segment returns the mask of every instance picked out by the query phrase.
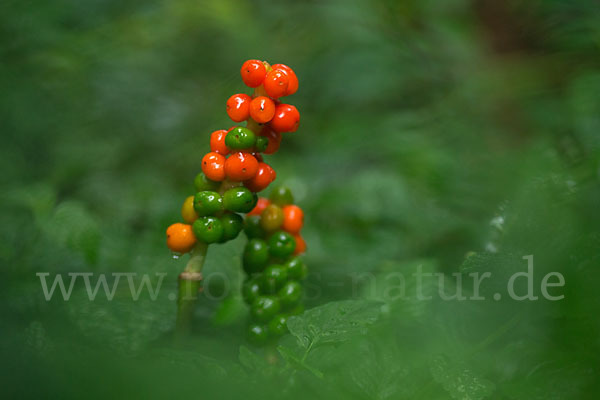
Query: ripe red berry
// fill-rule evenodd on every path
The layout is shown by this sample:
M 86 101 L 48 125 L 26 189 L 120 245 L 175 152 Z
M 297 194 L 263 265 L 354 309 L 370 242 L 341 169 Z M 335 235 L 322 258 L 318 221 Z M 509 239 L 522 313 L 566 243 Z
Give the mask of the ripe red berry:
M 234 94 L 227 100 L 226 107 L 227 113 L 231 119 L 235 122 L 239 122 L 244 121 L 248 119 L 250 115 L 250 104 L 252 100 L 250 96 L 245 94 Z
M 256 88 L 262 84 L 266 74 L 266 68 L 262 61 L 258 60 L 248 60 L 241 66 L 241 75 L 242 79 L 246 85 L 252 88 Z
M 286 95 L 287 91 L 288 91 L 289 79 L 288 75 L 286 71 L 282 69 L 274 69 L 267 73 L 263 83 L 265 91 L 270 97 L 274 98 L 278 98 Z
M 297 233 L 294 237 L 296 242 L 296 246 L 295 249 L 293 253 L 295 255 L 300 254 L 305 252 L 307 247 L 305 240 L 298 234 Z
M 273 117 L 275 113 L 275 103 L 269 98 L 265 96 L 259 96 L 254 98 L 250 104 L 250 115 L 256 122 L 261 123 L 266 123 L 270 121 Z
M 249 216 L 252 215 L 256 215 L 260 216 L 265 208 L 269 205 L 271 204 L 268 198 L 263 197 L 259 197 L 256 205 L 253 210 L 246 214 Z
M 239 151 L 231 154 L 225 162 L 224 171 L 228 179 L 234 181 L 244 181 L 252 178 L 257 172 L 259 164 L 255 157 L 250 154 L 251 153 Z
M 223 181 L 225 178 L 225 169 L 224 169 L 226 160 L 224 156 L 215 152 L 210 152 L 205 155 L 202 160 L 202 170 L 208 179 L 215 181 Z
M 282 225 L 282 229 L 290 233 L 298 235 L 303 225 L 304 214 L 301 208 L 295 205 L 287 205 L 282 208 L 284 216 L 284 219 Z
M 286 65 L 284 64 L 276 64 L 271 67 L 274 69 L 281 69 L 287 72 L 289 80 L 287 91 L 284 96 L 288 96 L 294 94 L 298 89 L 299 84 L 298 83 L 298 79 L 296 75 L 292 69 Z
M 274 116 L 269 124 L 274 131 L 281 132 L 294 132 L 297 130 L 300 120 L 300 115 L 298 111 L 295 106 L 287 104 L 280 104 L 276 106 Z
M 263 136 L 268 139 L 268 147 L 264 150 L 264 154 L 273 154 L 279 149 L 281 141 L 281 134 L 275 131 L 266 124 L 258 135 Z
M 245 186 L 253 192 L 257 193 L 267 188 L 269 184 L 273 181 L 272 168 L 267 164 L 262 162 L 258 164 L 258 169 L 255 175 L 250 179 L 244 182 L 244 186 Z
M 211 151 L 222 155 L 226 155 L 230 153 L 230 151 L 225 144 L 225 138 L 228 131 L 226 130 L 218 130 L 211 133 L 210 143 Z

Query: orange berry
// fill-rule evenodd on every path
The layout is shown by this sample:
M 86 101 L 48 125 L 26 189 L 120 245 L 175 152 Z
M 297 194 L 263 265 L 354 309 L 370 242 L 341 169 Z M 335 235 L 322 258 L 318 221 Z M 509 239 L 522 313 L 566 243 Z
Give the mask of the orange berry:
M 242 66 L 240 71 L 242 79 L 246 85 L 252 88 L 258 87 L 262 84 L 266 74 L 266 68 L 263 62 L 259 60 L 247 60 Z
M 259 197 L 256 206 L 248 213 L 247 214 L 248 216 L 255 215 L 261 215 L 263 210 L 269 205 L 271 204 L 269 199 L 264 197 Z
M 305 240 L 298 234 L 297 233 L 294 237 L 296 241 L 296 246 L 293 254 L 295 255 L 300 254 L 305 252 L 307 247 Z
M 252 178 L 257 173 L 258 167 L 258 162 L 253 155 L 247 152 L 240 151 L 231 154 L 225 162 L 224 173 L 230 181 L 244 181 Z
M 244 121 L 248 119 L 250 115 L 250 104 L 252 99 L 249 95 L 245 94 L 233 94 L 228 100 L 226 104 L 226 109 L 227 113 L 231 119 L 235 122 L 239 122 Z
M 282 227 L 287 232 L 294 234 L 298 234 L 303 226 L 303 220 L 304 216 L 301 208 L 295 205 L 287 205 L 282 208 L 284 216 Z
M 264 154 L 273 154 L 279 149 L 281 141 L 281 134 L 275 131 L 266 124 L 261 131 L 259 135 L 262 136 L 267 137 L 268 141 L 268 147 L 264 150 Z
M 202 170 L 208 179 L 215 181 L 223 181 L 225 178 L 225 166 L 226 160 L 224 156 L 215 152 L 210 152 L 205 155 L 202 160 Z
M 283 70 L 288 73 L 289 82 L 288 86 L 287 91 L 284 96 L 288 96 L 293 94 L 298 90 L 299 82 L 298 84 L 298 79 L 295 73 L 291 68 L 284 64 L 276 64 L 271 67 L 274 69 L 279 69 Z
M 266 92 L 270 97 L 274 98 L 278 98 L 283 96 L 288 92 L 289 79 L 288 75 L 286 71 L 282 69 L 274 69 L 268 72 L 264 80 L 263 85 Z
M 254 98 L 250 104 L 250 115 L 256 122 L 260 123 L 264 123 L 268 122 L 272 119 L 275 114 L 275 104 L 271 98 L 264 96 L 259 96 Z
M 299 125 L 300 119 L 300 115 L 298 111 L 295 106 L 287 104 L 278 104 L 275 108 L 274 115 L 269 125 L 274 130 L 278 132 L 295 132 Z
M 167 239 L 167 245 L 170 250 L 177 253 L 187 253 L 192 249 L 196 242 L 196 238 L 193 233 L 191 225 L 180 223 L 175 223 L 168 227 L 166 231 Z
M 181 213 L 184 220 L 186 222 L 190 224 L 194 222 L 198 217 L 198 215 L 196 212 L 194 208 L 194 196 L 190 196 L 188 197 L 187 197 L 182 206 Z
M 222 155 L 226 155 L 230 153 L 230 149 L 225 145 L 225 138 L 228 131 L 226 130 L 218 130 L 211 133 L 210 143 L 211 151 Z
M 267 188 L 272 181 L 272 168 L 267 164 L 259 161 L 257 172 L 251 179 L 244 181 L 244 185 L 253 192 L 257 193 Z

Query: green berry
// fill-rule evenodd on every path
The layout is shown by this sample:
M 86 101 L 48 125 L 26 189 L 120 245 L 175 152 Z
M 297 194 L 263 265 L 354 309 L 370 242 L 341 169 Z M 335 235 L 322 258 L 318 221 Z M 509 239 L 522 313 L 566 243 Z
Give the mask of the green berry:
M 259 296 L 253 303 L 251 307 L 251 314 L 255 321 L 266 322 L 270 320 L 279 312 L 280 308 L 280 304 L 277 298 L 273 296 Z
M 266 326 L 258 324 L 249 325 L 247 333 L 248 341 L 256 345 L 262 345 L 266 343 L 268 339 L 268 330 Z
M 283 222 L 284 218 L 283 210 L 278 205 L 270 204 L 265 208 L 261 214 L 261 227 L 267 232 L 271 232 L 275 231 L 280 228 Z
M 246 244 L 243 255 L 243 266 L 246 273 L 250 275 L 251 274 L 261 272 L 269 259 L 269 251 L 268 246 L 264 240 L 258 239 L 252 239 Z
M 217 191 L 220 185 L 220 182 L 216 182 L 209 179 L 206 176 L 202 171 L 195 177 L 194 184 L 197 192 L 206 191 Z
M 220 219 L 223 226 L 223 234 L 222 241 L 225 242 L 236 238 L 242 229 L 243 227 L 243 218 L 239 215 L 235 213 L 225 213 Z
M 250 305 L 260 296 L 261 292 L 261 288 L 258 279 L 250 279 L 245 282 L 242 286 L 242 296 L 245 303 Z
M 287 325 L 287 316 L 284 314 L 278 314 L 269 322 L 268 327 L 269 334 L 276 336 L 280 336 L 288 332 Z
M 281 265 L 277 264 L 272 264 L 267 267 L 263 272 L 261 276 L 261 287 L 264 292 L 272 294 L 276 293 L 278 289 L 282 287 L 285 283 L 287 279 L 287 271 L 285 267 Z
M 197 193 L 194 198 L 194 208 L 199 216 L 206 216 L 213 215 L 223 209 L 223 201 L 221 197 L 218 192 L 212 191 L 202 191 Z
M 243 127 L 235 127 L 228 132 L 225 138 L 225 144 L 228 148 L 233 149 L 248 149 L 254 146 L 256 141 L 256 137 L 253 131 L 247 128 Z
M 267 149 L 269 142 L 268 138 L 263 136 L 258 136 L 256 139 L 255 147 L 256 151 L 260 152 L 264 152 Z
M 288 275 L 289 279 L 300 280 L 304 279 L 307 275 L 308 269 L 301 257 L 293 257 L 284 264 L 287 270 Z
M 261 217 L 257 215 L 253 215 L 251 216 L 247 216 L 244 221 L 244 230 L 247 237 L 251 239 L 254 238 L 262 238 L 265 236 L 265 232 L 261 225 Z
M 291 255 L 294 251 L 296 246 L 296 242 L 293 236 L 287 232 L 283 231 L 276 231 L 268 240 L 269 251 L 272 256 L 279 258 L 284 259 Z
M 206 243 L 212 243 L 219 242 L 223 235 L 223 226 L 221 222 L 218 218 L 210 216 L 205 216 L 197 219 L 193 224 L 192 228 L 193 232 L 197 239 Z
M 278 291 L 278 295 L 282 307 L 288 309 L 292 308 L 300 302 L 302 295 L 302 287 L 300 283 L 296 281 L 290 281 L 285 283 L 282 288 Z
M 281 206 L 289 205 L 294 203 L 293 195 L 288 187 L 282 186 L 278 186 L 273 189 L 270 195 L 270 199 L 272 203 Z
M 224 193 L 223 198 L 223 205 L 225 209 L 233 212 L 246 213 L 250 212 L 255 206 L 258 200 L 257 195 L 248 189 L 244 187 L 236 187 L 228 190 Z

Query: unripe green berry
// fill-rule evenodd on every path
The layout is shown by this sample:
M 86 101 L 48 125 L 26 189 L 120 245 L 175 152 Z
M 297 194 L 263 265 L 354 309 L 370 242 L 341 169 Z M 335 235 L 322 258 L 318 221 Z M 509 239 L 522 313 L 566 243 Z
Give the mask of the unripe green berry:
M 285 267 L 281 265 L 277 264 L 272 264 L 265 269 L 261 275 L 261 286 L 262 290 L 266 293 L 273 294 L 277 292 L 285 283 L 287 279 L 287 271 Z
M 205 216 L 197 219 L 193 224 L 192 229 L 194 234 L 198 240 L 209 244 L 212 243 L 219 242 L 223 235 L 223 227 L 221 222 L 218 218 L 210 216 Z
M 221 197 L 218 192 L 212 191 L 203 191 L 196 193 L 194 199 L 194 208 L 198 215 L 199 216 L 206 216 L 213 215 L 223 209 L 223 201 Z
M 269 259 L 269 250 L 265 241 L 260 239 L 252 239 L 246 244 L 243 255 L 243 267 L 246 273 L 250 275 L 251 274 L 261 272 L 266 265 Z
M 276 186 L 272 191 L 269 197 L 272 203 L 278 205 L 282 207 L 286 205 L 292 204 L 294 203 L 294 199 L 290 189 L 284 186 Z
M 214 191 L 219 190 L 220 182 L 216 182 L 209 179 L 206 176 L 202 171 L 195 177 L 194 184 L 197 192 L 206 191 Z
M 280 310 L 280 305 L 279 301 L 276 297 L 272 296 L 261 296 L 256 299 L 252 305 L 251 310 L 251 315 L 254 320 L 262 322 L 267 322 L 273 318 Z
M 254 146 L 256 141 L 256 137 L 253 131 L 247 128 L 243 127 L 235 127 L 228 132 L 225 138 L 225 144 L 228 148 L 233 149 L 239 150 L 244 149 L 248 149 Z
M 269 251 L 272 256 L 282 259 L 284 259 L 291 255 L 294 251 L 296 246 L 296 242 L 293 236 L 287 232 L 283 231 L 276 231 L 268 240 Z
M 222 243 L 236 238 L 239 234 L 243 227 L 243 218 L 239 215 L 235 213 L 225 213 L 220 219 L 223 226 L 223 232 Z
M 223 205 L 225 209 L 233 212 L 246 213 L 250 212 L 255 206 L 258 200 L 257 195 L 245 187 L 236 187 L 228 190 L 224 193 L 223 198 Z

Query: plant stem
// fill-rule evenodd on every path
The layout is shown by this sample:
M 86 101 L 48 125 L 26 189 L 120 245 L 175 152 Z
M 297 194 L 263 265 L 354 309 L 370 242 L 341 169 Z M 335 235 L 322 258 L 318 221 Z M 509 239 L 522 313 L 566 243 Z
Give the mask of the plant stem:
M 191 323 L 199 292 L 202 288 L 202 276 L 201 272 L 204 264 L 208 248 L 207 244 L 202 242 L 198 242 L 192 251 L 191 256 L 183 272 L 179 275 L 178 282 L 177 317 L 176 322 L 176 332 L 177 336 L 184 336 L 189 334 L 191 329 Z

